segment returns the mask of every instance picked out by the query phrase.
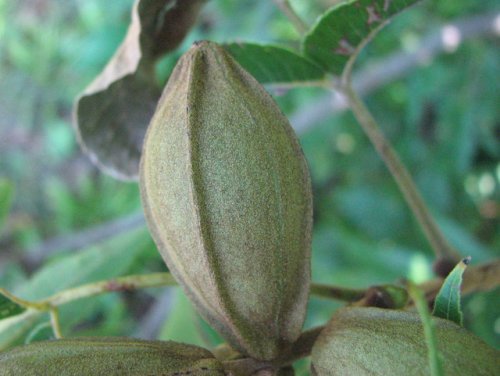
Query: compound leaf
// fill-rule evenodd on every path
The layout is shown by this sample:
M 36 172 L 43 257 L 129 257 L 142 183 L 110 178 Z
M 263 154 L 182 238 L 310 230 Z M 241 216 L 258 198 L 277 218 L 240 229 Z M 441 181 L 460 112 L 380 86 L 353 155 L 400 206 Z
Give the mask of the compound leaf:
M 360 50 L 369 40 L 391 17 L 420 0 L 350 0 L 337 5 L 331 8 L 319 18 L 313 27 L 306 35 L 303 41 L 303 49 L 304 55 L 312 60 L 329 72 L 339 75 L 343 72 L 346 64 L 351 57 L 356 57 Z
M 262 84 L 277 83 L 289 83 L 287 84 L 299 83 L 303 84 L 306 82 L 319 81 L 325 78 L 325 72 L 316 64 L 294 52 L 277 46 L 267 45 L 262 45 L 251 43 L 230 43 L 223 46 L 237 61 Z

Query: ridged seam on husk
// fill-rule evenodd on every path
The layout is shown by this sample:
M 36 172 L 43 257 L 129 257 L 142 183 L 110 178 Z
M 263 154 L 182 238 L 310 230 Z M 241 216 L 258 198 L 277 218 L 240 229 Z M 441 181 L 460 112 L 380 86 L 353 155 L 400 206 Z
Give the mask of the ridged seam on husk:
M 200 237 L 201 248 L 208 249 L 207 244 L 207 235 L 204 228 L 201 223 L 201 215 L 199 209 L 199 198 L 196 190 L 195 173 L 193 167 L 194 158 L 193 157 L 193 130 L 192 126 L 197 119 L 193 119 L 195 110 L 194 106 L 190 109 L 190 103 L 196 103 L 196 99 L 191 100 L 191 96 L 194 91 L 192 86 L 195 81 L 192 75 L 198 72 L 196 68 L 190 70 L 188 89 L 187 94 L 187 116 L 188 122 L 187 126 L 188 134 L 188 165 L 190 169 L 188 176 L 192 179 L 189 187 L 189 191 L 192 201 L 199 233 Z M 222 317 L 228 320 L 220 320 L 231 328 L 229 334 L 234 336 L 236 342 L 241 344 L 245 348 L 246 341 L 242 336 L 238 336 L 239 332 L 234 319 L 234 312 L 227 303 L 230 299 L 226 291 L 224 291 L 224 286 L 220 283 L 221 279 L 217 263 L 214 259 L 214 256 L 208 252 L 202 255 L 207 257 L 211 272 L 214 276 L 213 280 L 216 285 L 216 294 L 219 295 L 219 302 L 224 307 L 219 312 L 218 307 L 211 307 Z M 199 53 L 190 55 L 192 65 L 198 64 L 197 59 L 203 58 Z M 229 316 L 223 315 L 225 311 Z M 219 329 L 224 331 L 224 328 Z M 204 298 L 206 304 L 208 303 Z
M 241 325 L 236 327 L 235 323 L 238 319 L 237 314 L 234 310 L 231 304 L 223 304 L 231 302 L 230 295 L 225 289 L 223 284 L 219 283 L 218 293 L 224 296 L 220 301 L 225 307 L 225 311 L 229 314 L 226 316 L 226 323 L 233 327 L 233 333 L 238 333 L 242 330 Z M 220 65 L 225 64 L 232 65 L 233 70 L 226 70 L 221 72 L 226 75 L 240 73 L 242 69 L 233 63 L 233 61 L 227 58 L 226 55 L 212 51 L 208 51 L 207 54 L 211 53 L 215 59 L 223 59 L 227 60 L 223 62 L 219 61 Z M 232 85 L 239 84 L 247 77 L 243 76 L 235 79 L 232 76 L 225 80 L 228 86 L 234 91 L 234 96 L 243 95 L 242 91 Z M 216 261 L 208 255 L 213 273 L 220 276 Z M 284 307 L 279 303 L 277 306 L 278 310 L 276 319 L 275 321 L 283 323 L 283 326 L 286 325 L 280 317 Z M 189 90 L 188 93 L 193 93 L 193 99 L 189 99 L 187 103 L 197 103 L 196 95 L 199 90 Z M 190 113 L 191 120 L 188 122 L 191 124 L 196 124 L 195 110 Z M 283 331 L 280 327 L 280 325 L 276 325 L 275 329 L 277 332 L 274 336 L 275 338 L 279 337 L 279 333 Z M 206 245 L 205 249 L 214 249 L 213 246 L 208 245 L 207 238 L 210 235 L 205 234 L 204 239 L 207 245 Z M 197 58 L 201 60 L 205 57 L 205 51 L 200 51 Z M 243 337 L 239 336 L 240 340 L 244 347 L 247 340 Z M 189 176 L 198 177 L 201 175 L 196 173 L 192 169 L 192 174 Z M 193 182 L 193 187 L 197 187 L 201 188 L 202 184 Z M 254 118 L 246 106 L 245 109 L 250 118 Z M 189 139 L 194 141 L 197 138 L 192 133 Z M 275 258 L 280 258 L 283 256 L 276 254 L 279 252 L 276 252 Z M 249 327 L 252 324 L 248 321 L 245 326 Z M 262 126 L 258 121 L 254 120 L 255 123 L 260 125 L 261 130 Z M 298 148 L 298 143 L 294 144 L 294 145 L 300 152 L 300 148 Z M 200 72 L 203 70 L 194 69 L 194 72 Z M 215 278 L 216 283 L 222 278 Z M 281 205 L 281 200 L 274 200 L 277 202 Z M 196 80 L 194 79 L 189 81 L 191 84 Z M 275 247 L 280 250 L 279 243 Z M 251 334 L 251 330 L 248 330 L 247 335 Z M 276 159 L 271 157 L 270 160 L 273 161 Z M 267 150 L 272 152 L 272 147 Z M 307 168 L 301 168 L 307 172 Z M 208 48 L 218 48 L 214 47 L 208 46 Z M 195 161 L 194 157 L 190 160 Z M 199 204 L 194 205 L 198 208 Z M 204 230 L 200 232 L 204 234 Z M 291 138 L 289 132 L 288 136 Z M 262 93 L 266 95 L 268 93 Z M 283 239 L 283 233 L 281 237 Z
M 202 313 L 207 316 L 207 320 L 213 325 L 217 325 L 219 330 L 225 331 L 223 326 L 216 324 L 226 322 L 220 318 L 224 317 L 223 312 L 219 312 L 218 308 L 205 299 L 204 295 L 196 293 L 203 290 L 200 286 L 196 289 L 191 288 L 190 277 L 176 268 L 171 268 L 170 271 L 174 276 L 185 288 L 186 293 L 199 309 L 203 307 L 211 307 L 214 311 L 204 310 Z M 166 250 L 172 247 L 170 244 L 165 244 L 157 226 L 160 221 L 154 217 L 154 213 L 149 206 L 149 201 L 145 195 L 147 195 L 147 182 L 150 180 L 145 178 L 146 168 L 142 165 L 147 162 L 144 156 L 141 160 L 141 166 L 140 171 L 142 186 L 141 193 L 144 212 L 147 219 L 147 223 L 151 231 L 154 236 L 155 242 L 160 243 L 158 248 Z M 194 55 L 189 52 L 181 58 L 184 62 L 184 64 L 179 63 L 173 71 L 172 76 L 168 83 L 166 88 L 159 101 L 157 111 L 153 117 L 151 124 L 155 122 L 156 118 L 162 115 L 159 111 L 165 99 L 177 89 L 177 84 L 183 84 L 175 79 L 174 75 L 181 75 L 182 70 L 187 70 L 191 76 Z M 171 257 L 175 256 L 175 252 L 160 252 L 168 265 L 183 264 L 179 259 L 175 263 Z M 232 332 L 227 332 L 227 335 L 233 335 L 233 342 L 244 342 L 242 338 L 238 338 L 233 334 L 239 332 L 234 330 L 235 326 L 231 321 Z M 192 199 L 192 207 L 197 210 L 194 202 L 193 183 L 188 187 L 190 196 Z M 149 127 L 146 134 L 145 141 L 150 137 L 151 127 Z M 186 103 L 189 103 L 188 96 L 188 91 L 186 91 Z M 189 107 L 186 105 L 185 111 L 189 115 Z M 190 165 L 190 158 L 188 157 L 186 165 Z M 144 148 L 143 155 L 149 152 Z M 191 177 L 192 173 L 186 172 Z M 144 141 L 144 146 L 148 143 Z M 214 289 L 218 293 L 218 289 Z M 213 314 L 217 311 L 217 315 Z M 218 279 L 214 278 L 215 282 Z M 189 141 L 189 134 L 187 138 Z
M 247 79 L 252 80 L 244 70 L 236 64 L 224 52 L 208 51 L 207 54 L 211 53 L 213 58 L 217 59 L 221 66 L 224 64 L 231 66 L 232 69 L 224 70 L 220 70 L 223 75 L 232 75 L 226 79 L 227 84 L 234 91 L 234 95 L 240 97 L 244 103 L 245 98 L 248 94 L 244 88 L 236 88 L 233 86 L 243 84 L 243 81 Z M 286 132 L 289 141 L 292 141 L 294 152 L 302 157 L 302 164 L 301 168 L 303 174 L 304 186 L 309 187 L 307 169 L 299 144 L 290 128 L 285 126 L 283 130 Z M 278 338 L 280 332 L 286 332 L 286 323 L 282 316 L 286 314 L 285 309 L 284 302 L 279 302 L 282 304 L 277 304 L 277 309 L 276 316 L 274 321 L 282 324 L 274 326 L 276 331 L 274 337 Z M 237 314 L 232 310 L 231 304 L 226 304 L 226 312 L 230 314 L 229 318 L 233 323 Z M 223 285 L 220 285 L 218 292 L 225 295 L 223 302 L 231 302 L 230 295 L 227 291 L 223 291 Z M 259 124 L 262 130 L 262 124 L 259 123 L 248 109 L 248 107 L 244 106 L 249 117 L 253 119 L 255 124 Z M 275 259 L 281 260 L 283 256 L 280 252 L 274 252 Z M 216 262 L 212 261 L 211 266 L 215 274 L 217 270 Z M 194 114 L 195 110 L 191 113 L 192 119 L 190 123 L 194 124 L 196 121 Z M 247 322 L 246 325 L 249 330 L 247 334 L 251 334 L 251 322 Z M 199 59 L 203 59 L 205 51 L 199 51 Z M 207 45 L 208 49 L 220 49 L 213 45 Z M 274 154 L 274 150 L 268 146 L 268 154 Z M 275 246 L 278 251 L 282 250 L 278 241 Z M 262 88 L 260 95 L 269 96 Z M 279 199 L 274 200 L 282 207 L 282 201 Z M 198 93 L 198 90 L 189 90 L 189 93 Z M 268 158 L 273 162 L 276 160 L 276 156 Z M 197 103 L 196 97 L 188 102 Z M 201 187 L 201 184 L 197 184 L 193 183 L 193 187 Z M 193 172 L 191 176 L 195 177 L 199 175 Z M 188 138 L 195 141 L 195 136 Z M 310 241 L 305 238 L 306 245 Z M 214 249 L 208 246 L 204 249 Z M 304 217 L 306 222 L 309 215 Z M 281 290 L 285 292 L 281 283 Z M 276 172 L 278 167 L 274 164 Z M 283 117 L 286 120 L 280 112 L 278 115 Z M 303 260 L 307 264 L 309 260 Z M 222 63 L 220 59 L 226 60 Z M 282 213 L 279 217 L 283 219 Z M 202 70 L 195 70 L 196 73 Z M 195 82 L 194 78 L 190 83 Z M 283 232 L 280 239 L 283 239 Z M 296 338 L 299 333 L 295 333 Z M 265 137 L 265 131 L 262 135 Z M 281 198 L 281 194 L 277 194 Z M 241 326 L 237 329 L 241 330 Z M 242 341 L 243 344 L 247 341 Z M 273 100 L 269 97 L 268 99 Z

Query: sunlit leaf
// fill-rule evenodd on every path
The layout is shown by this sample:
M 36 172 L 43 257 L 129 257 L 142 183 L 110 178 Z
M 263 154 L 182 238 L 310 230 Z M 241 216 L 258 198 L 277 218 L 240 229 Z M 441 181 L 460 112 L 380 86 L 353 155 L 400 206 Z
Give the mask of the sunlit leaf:
M 303 51 L 305 55 L 329 72 L 340 75 L 344 69 L 346 63 L 352 56 L 356 56 L 360 49 L 373 35 L 373 33 L 391 17 L 420 0 L 350 0 L 333 7 L 320 17 L 305 37 L 303 41 Z
M 179 45 L 194 23 L 201 7 L 206 0 L 137 0 L 132 11 L 132 20 L 125 39 L 101 73 L 85 90 L 78 99 L 75 106 L 75 121 L 79 140 L 83 148 L 93 161 L 106 172 L 115 177 L 127 180 L 136 179 L 143 138 L 148 124 L 160 95 L 161 91 L 156 85 L 154 77 L 154 63 L 162 55 L 173 50 Z
M 325 72 L 314 63 L 292 51 L 277 46 L 267 45 L 262 45 L 251 43 L 231 43 L 224 46 L 238 62 L 262 84 L 275 83 L 286 83 L 290 84 L 297 83 L 305 84 L 309 82 L 319 81 L 325 78 Z
M 460 261 L 457 265 L 446 278 L 435 300 L 433 314 L 435 316 L 449 320 L 461 325 L 463 324 L 463 318 L 460 301 L 461 297 L 461 287 L 463 274 L 467 266 L 472 258 L 468 257 Z

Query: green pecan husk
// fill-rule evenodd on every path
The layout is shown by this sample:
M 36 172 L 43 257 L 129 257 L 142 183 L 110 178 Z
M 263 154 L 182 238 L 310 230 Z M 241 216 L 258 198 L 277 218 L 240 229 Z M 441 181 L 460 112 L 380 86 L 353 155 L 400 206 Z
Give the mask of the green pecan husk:
M 198 42 L 180 59 L 169 80 L 147 132 L 141 161 L 140 176 L 141 193 L 147 221 L 154 239 L 166 263 L 202 316 L 233 346 L 244 353 L 258 359 L 270 360 L 284 352 L 299 337 L 305 314 L 310 280 L 310 260 L 312 213 L 312 195 L 308 168 L 298 141 L 288 121 L 266 90 L 222 48 L 212 42 Z
M 178 376 L 182 375 L 203 376 L 221 376 L 225 375 L 222 365 L 208 350 L 195 346 L 168 341 L 148 341 L 121 337 L 104 338 L 79 338 L 44 341 L 18 347 L 6 352 L 0 353 L 0 376 L 74 376 L 78 375 L 107 376 L 113 375 L 142 376 Z
M 318 338 L 312 350 L 312 360 L 313 374 L 318 376 L 349 375 L 361 376 L 412 375 L 430 375 L 427 347 L 422 323 L 418 313 L 405 311 L 376 308 L 344 308 L 337 311 Z M 477 337 L 453 322 L 433 317 L 439 353 L 441 354 L 445 375 L 494 375 L 500 368 L 500 352 L 490 347 Z

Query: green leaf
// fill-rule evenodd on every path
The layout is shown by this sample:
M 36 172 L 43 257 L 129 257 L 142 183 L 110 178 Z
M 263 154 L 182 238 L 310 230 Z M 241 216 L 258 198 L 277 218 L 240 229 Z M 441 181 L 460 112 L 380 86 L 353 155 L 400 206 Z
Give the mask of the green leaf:
M 408 290 L 410 295 L 414 301 L 421 320 L 422 321 L 428 354 L 428 358 L 431 376 L 443 376 L 444 374 L 442 362 L 441 360 L 437 343 L 437 339 L 434 322 L 432 320 L 423 292 L 414 284 L 410 282 L 408 286 Z
M 0 291 L 0 320 L 20 314 L 26 310 L 26 308 L 20 305 L 12 300 L 7 296 L 2 293 L 2 291 Z
M 80 252 L 66 255 L 48 263 L 36 273 L 25 283 L 14 290 L 16 295 L 28 300 L 35 300 L 42 299 L 65 289 L 88 283 L 120 276 L 126 274 L 140 254 L 145 251 L 144 246 L 151 244 L 145 241 L 148 235 L 146 229 L 142 228 L 127 234 L 88 248 Z M 73 325 L 95 312 L 98 308 L 97 299 L 88 297 L 85 301 L 77 301 L 61 307 L 61 322 L 63 329 L 67 322 Z M 0 351 L 6 348 L 23 336 L 32 328 L 34 322 L 13 323 L 0 320 Z
M 13 186 L 8 180 L 4 179 L 0 179 L 0 232 L 10 210 L 13 194 Z
M 223 46 L 238 62 L 246 70 L 256 78 L 261 84 L 278 83 L 305 83 L 313 81 L 319 81 L 325 78 L 326 73 L 319 67 L 308 59 L 301 56 L 292 51 L 277 46 L 248 43 L 231 43 Z
M 320 17 L 312 28 L 306 35 L 303 41 L 303 53 L 326 70 L 335 74 L 340 75 L 343 71 L 347 62 L 351 57 L 355 58 L 359 51 L 370 39 L 374 34 L 389 18 L 420 0 L 351 0 L 333 7 Z
M 461 325 L 463 324 L 463 318 L 460 301 L 460 290 L 462 282 L 462 277 L 467 265 L 470 263 L 471 257 L 469 256 L 459 262 L 446 278 L 435 300 L 434 307 L 432 314 L 435 316 L 449 320 Z
M 73 287 L 83 284 L 116 277 L 125 274 L 139 254 L 144 251 L 143 245 L 147 236 L 146 229 L 142 228 L 101 244 L 90 247 L 84 251 L 64 256 L 48 264 L 37 272 L 27 283 L 16 290 L 16 294 L 26 299 L 41 299 L 67 288 Z

